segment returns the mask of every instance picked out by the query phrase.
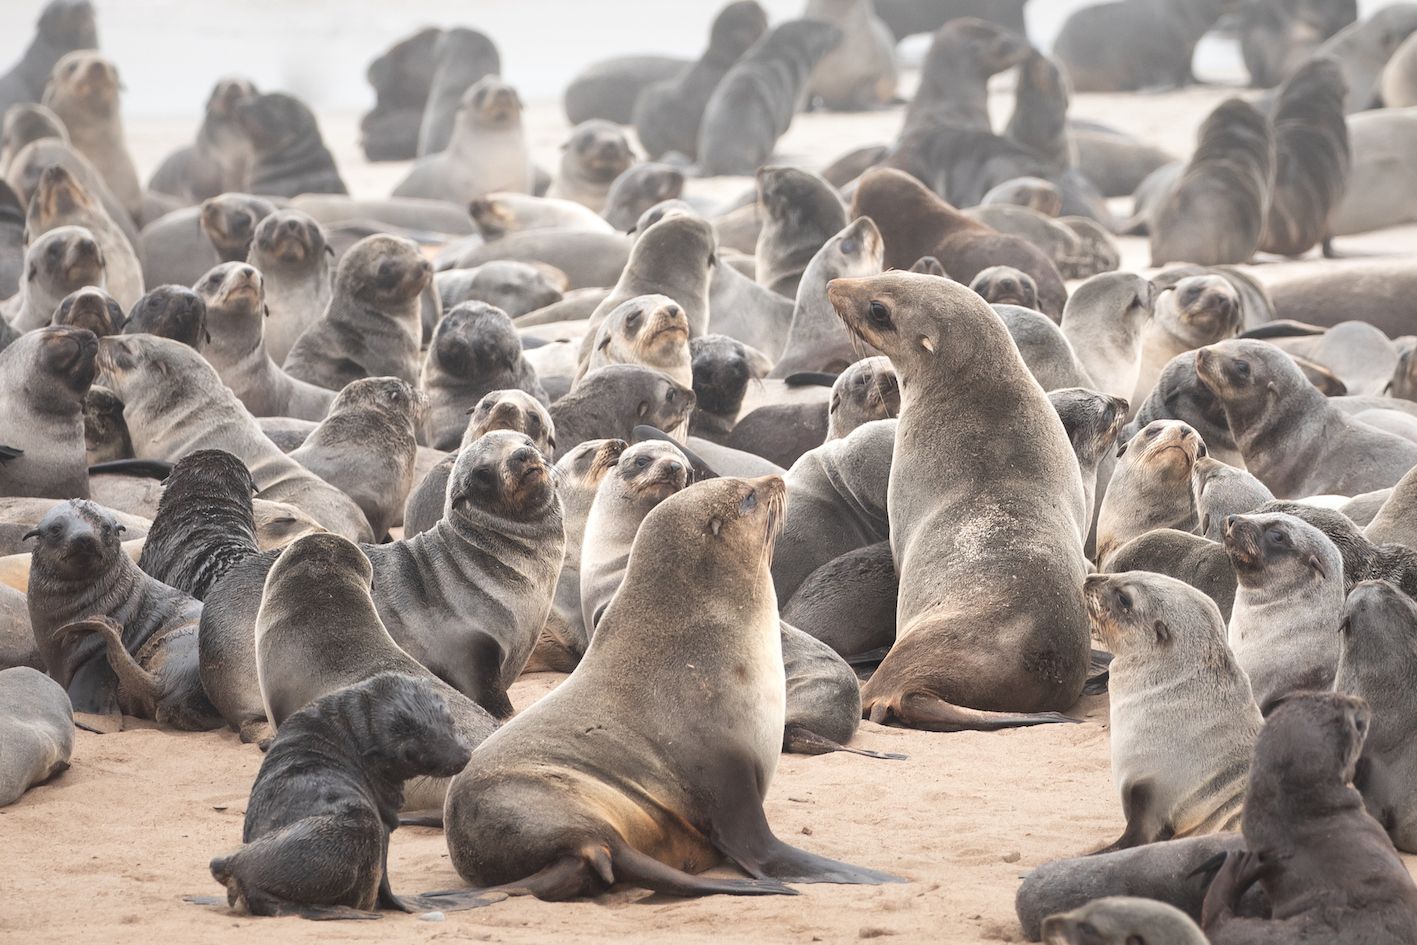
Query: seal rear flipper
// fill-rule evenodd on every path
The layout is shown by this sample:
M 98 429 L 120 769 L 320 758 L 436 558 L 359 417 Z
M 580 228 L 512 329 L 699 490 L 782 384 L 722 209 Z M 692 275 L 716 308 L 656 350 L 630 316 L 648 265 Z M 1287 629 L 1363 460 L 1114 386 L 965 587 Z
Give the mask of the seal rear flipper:
M 598 892 L 618 882 L 646 888 L 656 892 L 683 897 L 695 897 L 718 894 L 737 895 L 796 895 L 795 891 L 780 883 L 769 879 L 734 880 L 696 876 L 663 864 L 619 840 L 613 846 L 589 845 L 576 854 L 567 854 L 526 879 L 481 891 L 530 894 L 544 901 L 562 901 Z
M 797 723 L 788 722 L 784 729 L 783 752 L 811 755 L 818 755 L 836 752 L 845 752 L 885 760 L 906 760 L 907 756 L 903 754 L 873 751 L 844 745 L 812 731 Z
M 171 475 L 173 464 L 165 461 L 132 458 L 107 461 L 89 466 L 88 471 L 90 475 L 113 474 L 155 479 L 162 482 Z
M 1163 813 L 1157 809 L 1154 787 L 1149 778 L 1123 785 L 1122 792 L 1123 811 L 1126 818 L 1126 827 L 1122 836 L 1111 844 L 1090 854 L 1094 855 L 1128 849 L 1162 840 L 1169 839 L 1173 832 Z
M 988 731 L 1055 723 L 1076 723 L 1081 721 L 1056 712 L 1020 713 L 979 710 L 951 704 L 936 696 L 923 693 L 908 693 L 895 700 L 863 701 L 863 717 L 878 724 L 885 724 L 893 719 L 910 728 L 939 732 Z
M 98 634 L 103 639 L 107 664 L 116 676 L 119 687 L 142 702 L 154 706 L 162 699 L 163 687 L 160 679 L 140 666 L 124 646 L 121 626 L 107 616 L 95 616 L 67 624 L 56 631 L 55 642 L 68 643 L 71 638 L 89 634 Z
M 493 905 L 506 900 L 508 894 L 486 890 L 469 889 L 439 891 L 410 896 L 394 897 L 403 907 L 400 911 L 416 913 L 437 911 L 444 912 L 458 912 Z

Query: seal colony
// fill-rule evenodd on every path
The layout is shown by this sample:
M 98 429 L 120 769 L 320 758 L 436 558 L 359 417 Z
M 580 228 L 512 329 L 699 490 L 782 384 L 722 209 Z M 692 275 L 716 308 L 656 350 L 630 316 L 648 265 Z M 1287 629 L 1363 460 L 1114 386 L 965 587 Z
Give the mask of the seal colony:
M 23 853 L 11 866 L 17 935 L 121 939 L 140 882 L 143 933 L 226 942 L 253 922 L 285 941 L 322 937 L 297 919 L 383 919 L 381 938 L 410 938 L 408 919 L 532 927 L 540 941 L 617 939 L 823 940 L 1259 943 L 1417 942 L 1417 738 L 1410 682 L 1417 663 L 1417 476 L 1412 233 L 1378 228 L 1414 223 L 1413 5 L 1358 10 L 1347 0 L 1119 0 L 1079 8 L 1050 50 L 1026 33 L 1025 1 L 802 0 L 797 19 L 749 0 L 683 11 L 692 58 L 583 56 L 549 126 L 513 34 L 412 22 L 368 51 L 374 102 L 355 140 L 319 106 L 230 66 L 159 167 L 126 58 L 107 51 L 88 0 L 51 0 L 23 57 L 0 82 L 0 804 Z M 1236 40 L 1257 90 L 1190 88 L 1194 49 Z M 927 32 L 918 83 L 894 40 Z M 651 49 L 609 6 L 592 13 Z

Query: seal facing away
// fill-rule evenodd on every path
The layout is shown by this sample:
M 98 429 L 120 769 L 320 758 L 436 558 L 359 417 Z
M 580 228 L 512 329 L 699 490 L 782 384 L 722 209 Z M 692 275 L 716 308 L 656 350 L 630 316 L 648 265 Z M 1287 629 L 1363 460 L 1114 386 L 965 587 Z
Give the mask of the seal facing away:
M 794 849 L 773 836 L 761 806 L 780 755 L 785 714 L 785 681 L 776 598 L 769 571 L 772 545 L 783 511 L 786 491 L 780 478 L 716 479 L 676 493 L 649 513 L 634 541 L 624 583 L 603 615 L 580 666 L 555 692 L 533 705 L 485 741 L 450 789 L 444 816 L 451 858 L 460 875 L 476 886 L 506 884 L 545 899 L 568 899 L 624 881 L 675 895 L 791 893 L 785 882 L 883 883 L 894 878 Z M 726 858 L 751 875 L 752 879 L 706 879 L 694 875 Z
M 1081 473 L 1061 420 L 1019 355 L 1001 318 L 978 296 L 956 283 L 925 275 L 890 273 L 867 279 L 837 279 L 828 286 L 829 299 L 850 330 L 891 358 L 901 381 L 901 412 L 887 489 L 891 548 L 901 577 L 897 613 L 897 641 L 863 691 L 863 708 L 874 721 L 894 719 L 911 726 L 936 730 L 985 729 L 1059 721 L 1081 693 L 1089 661 L 1089 631 L 1082 594 L 1086 568 L 1080 531 L 1084 499 Z

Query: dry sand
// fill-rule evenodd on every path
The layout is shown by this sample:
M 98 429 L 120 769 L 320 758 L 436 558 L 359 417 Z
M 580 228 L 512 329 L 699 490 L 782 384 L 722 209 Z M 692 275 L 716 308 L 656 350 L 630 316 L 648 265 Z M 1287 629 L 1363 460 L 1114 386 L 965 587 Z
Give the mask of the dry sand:
M 955 945 L 1023 941 L 1012 905 L 1021 875 L 1048 860 L 1085 853 L 1116 838 L 1124 825 L 1109 773 L 1106 697 L 1084 699 L 1072 713 L 1083 723 L 988 734 L 933 734 L 862 725 L 859 745 L 908 754 L 902 763 L 841 754 L 819 757 L 783 756 L 766 805 L 769 821 L 781 838 L 815 852 L 898 873 L 910 883 L 883 887 L 804 886 L 796 898 L 677 900 L 618 890 L 589 902 L 550 905 L 521 897 L 434 923 L 397 915 L 378 922 L 316 923 L 237 916 L 223 908 L 186 905 L 181 897 L 221 892 L 206 870 L 209 858 L 239 845 L 245 802 L 262 754 L 230 733 L 176 734 L 130 720 L 131 730 L 103 737 L 79 732 L 70 771 L 0 812 L 0 942 L 199 943 L 357 941 L 619 942 L 844 942 L 876 938 Z M 1162 96 L 1079 96 L 1074 114 L 1111 122 L 1184 156 L 1202 117 L 1232 89 L 1200 88 Z M 900 123 L 899 109 L 870 115 L 801 115 L 780 147 L 780 160 L 819 167 L 856 144 L 891 140 Z M 390 871 L 395 891 L 418 892 L 459 886 L 440 832 L 406 827 L 392 837 Z M 357 115 L 324 116 L 321 124 L 353 191 L 361 196 L 385 195 L 404 172 L 404 165 L 367 165 L 356 151 Z M 144 176 L 173 145 L 189 140 L 197 122 L 133 122 L 128 134 Z M 558 146 L 567 130 L 558 106 L 544 102 L 531 108 L 528 123 L 538 160 L 554 170 Z M 1417 227 L 1340 240 L 1340 249 L 1369 253 L 1410 253 L 1417 245 Z M 543 675 L 521 680 L 511 694 L 520 708 L 535 700 L 562 677 Z M 727 199 L 751 182 L 727 179 L 696 190 Z M 1124 241 L 1127 268 L 1146 265 L 1144 240 Z M 1007 114 L 1009 97 L 995 95 L 998 117 Z

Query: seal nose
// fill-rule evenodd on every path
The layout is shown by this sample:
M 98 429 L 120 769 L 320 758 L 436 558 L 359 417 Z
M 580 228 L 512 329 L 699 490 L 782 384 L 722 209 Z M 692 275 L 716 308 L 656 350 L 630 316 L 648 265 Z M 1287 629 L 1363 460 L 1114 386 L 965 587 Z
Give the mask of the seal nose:
M 513 461 L 523 465 L 531 463 L 536 456 L 536 452 L 534 448 L 527 446 L 523 446 L 515 451 L 512 455 Z

